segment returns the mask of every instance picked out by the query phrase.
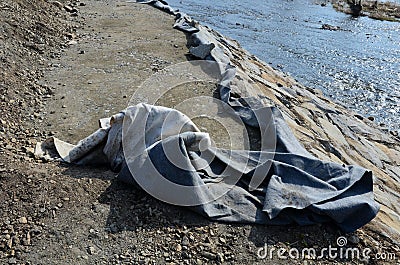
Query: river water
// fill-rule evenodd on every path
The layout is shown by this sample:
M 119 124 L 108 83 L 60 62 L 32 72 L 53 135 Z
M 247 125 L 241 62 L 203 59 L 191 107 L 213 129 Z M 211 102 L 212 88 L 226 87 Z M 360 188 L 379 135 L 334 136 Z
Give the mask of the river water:
M 189 14 L 193 18 L 240 42 L 243 47 L 274 67 L 289 74 L 305 85 L 321 89 L 326 96 L 330 97 L 335 101 L 367 117 L 372 116 L 387 129 L 394 130 L 400 130 L 400 23 L 374 20 L 366 17 L 354 18 L 348 15 L 335 11 L 329 3 L 325 8 L 314 0 L 251 0 L 246 1 L 232 0 L 168 0 L 171 6 Z M 338 31 L 321 30 L 323 23 L 340 27 Z

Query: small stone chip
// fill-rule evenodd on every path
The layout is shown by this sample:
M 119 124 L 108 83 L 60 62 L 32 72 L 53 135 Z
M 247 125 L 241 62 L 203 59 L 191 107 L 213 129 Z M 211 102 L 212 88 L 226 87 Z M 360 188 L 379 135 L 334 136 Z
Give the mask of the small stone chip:
M 87 251 L 89 252 L 87 253 L 91 255 L 95 254 L 95 248 L 93 246 L 89 246 Z
M 202 253 L 202 257 L 203 256 L 208 259 L 212 260 L 216 259 L 216 255 L 212 253 L 205 251 Z
M 180 252 L 182 249 L 182 247 L 179 243 L 176 247 L 176 251 Z
M 27 218 L 25 217 L 21 217 L 18 219 L 19 223 L 23 224 L 27 224 L 28 222 Z

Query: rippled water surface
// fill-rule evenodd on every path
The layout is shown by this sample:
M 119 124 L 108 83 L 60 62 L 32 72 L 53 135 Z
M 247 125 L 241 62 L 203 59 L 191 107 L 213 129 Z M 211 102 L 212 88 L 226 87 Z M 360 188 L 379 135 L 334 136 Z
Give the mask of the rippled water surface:
M 219 0 L 168 0 L 171 6 L 187 13 L 204 24 L 208 25 L 226 35 L 238 40 L 242 46 L 265 61 L 290 74 L 305 85 L 318 88 L 337 102 L 341 103 L 366 116 L 374 116 L 379 123 L 383 123 L 391 129 L 400 130 L 400 23 L 374 20 L 366 17 L 356 18 L 337 12 L 329 5 L 323 7 L 314 1 L 306 0 L 252 0 L 247 1 L 231 0 L 227 1 Z M 321 30 L 322 23 L 340 27 L 338 31 Z

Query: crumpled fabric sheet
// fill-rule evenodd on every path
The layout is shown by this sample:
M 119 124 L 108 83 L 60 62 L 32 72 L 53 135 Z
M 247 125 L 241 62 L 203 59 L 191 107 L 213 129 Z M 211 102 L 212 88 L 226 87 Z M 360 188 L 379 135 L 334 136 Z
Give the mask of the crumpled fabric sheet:
M 268 150 L 254 151 L 243 150 L 235 151 L 217 148 L 211 145 L 200 148 L 200 142 L 211 142 L 209 134 L 201 132 L 188 117 L 176 110 L 164 107 L 149 105 L 141 103 L 100 122 L 100 129 L 74 146 L 53 138 L 53 145 L 64 161 L 77 164 L 106 163 L 115 171 L 119 172 L 117 179 L 138 186 L 156 187 L 166 194 L 170 194 L 169 190 L 162 190 L 164 186 L 153 178 L 156 169 L 166 179 L 174 183 L 187 186 L 207 185 L 208 189 L 199 189 L 197 194 L 190 195 L 195 199 L 206 198 L 218 194 L 228 186 L 230 175 L 225 172 L 240 172 L 240 177 L 236 184 L 225 194 L 217 199 L 201 205 L 189 206 L 192 210 L 215 221 L 280 225 L 294 224 L 307 225 L 319 223 L 334 222 L 343 232 L 352 232 L 375 218 L 380 206 L 374 201 L 372 176 L 372 172 L 358 166 L 346 166 L 317 159 L 302 147 L 291 132 L 278 109 L 274 107 L 264 107 L 271 115 L 277 135 L 276 150 L 272 152 Z M 170 161 L 166 154 L 170 151 L 179 150 L 177 159 L 182 163 L 189 165 L 191 170 L 183 170 Z M 255 178 L 263 179 L 259 186 L 251 187 L 251 181 Z M 149 168 L 146 163 L 154 165 L 155 169 Z M 129 127 L 123 127 L 124 120 Z M 214 157 L 210 162 L 209 157 Z
M 202 133 L 189 118 L 175 110 L 162 107 L 143 104 L 133 106 L 114 116 L 100 121 L 100 129 L 74 146 L 53 138 L 37 146 L 37 155 L 41 156 L 51 150 L 67 162 L 79 164 L 96 164 L 107 163 L 115 171 L 119 172 L 118 179 L 136 185 L 135 178 L 141 178 L 141 184 L 163 187 L 152 180 L 145 162 L 150 161 L 161 171 L 164 178 L 187 186 L 210 185 L 209 195 L 203 190 L 191 195 L 195 198 L 206 198 L 226 187 L 230 176 L 222 173 L 226 169 L 230 172 L 240 173 L 240 178 L 230 191 L 218 199 L 205 204 L 189 207 L 212 220 L 229 222 L 269 224 L 281 225 L 295 223 L 303 225 L 332 222 L 345 232 L 351 232 L 366 224 L 376 216 L 380 206 L 374 201 L 373 191 L 372 172 L 358 166 L 346 166 L 320 160 L 311 155 L 296 139 L 277 108 L 264 106 L 258 98 L 231 98 L 231 81 L 235 78 L 236 68 L 230 63 L 228 50 L 221 46 L 210 33 L 184 13 L 175 10 L 163 1 L 138 0 L 133 2 L 149 4 L 177 17 L 174 28 L 187 33 L 191 54 L 201 59 L 219 62 L 221 80 L 218 87 L 220 99 L 228 104 L 243 121 L 246 125 L 259 128 L 261 132 L 265 131 L 269 121 L 273 121 L 276 132 L 276 150 L 244 151 L 223 150 L 210 146 L 200 152 L 198 144 L 202 140 L 210 141 L 208 134 Z M 182 150 L 182 162 L 190 166 L 192 170 L 181 170 L 169 162 L 164 152 L 166 147 Z M 133 128 L 143 126 L 143 122 L 147 116 L 152 117 L 152 123 L 146 122 L 144 129 L 146 134 L 129 131 L 122 137 L 124 119 L 128 119 Z M 172 112 L 177 118 L 173 121 L 174 126 L 167 126 L 167 131 L 161 125 Z M 202 152 L 216 158 L 212 161 L 202 160 Z M 185 130 L 173 131 L 181 125 Z M 138 145 L 142 141 L 146 145 Z M 128 147 L 125 151 L 121 146 Z M 254 186 L 254 179 L 258 180 Z
M 312 156 L 296 139 L 277 108 L 267 107 L 257 111 L 267 118 L 267 113 L 273 114 L 260 127 L 267 126 L 271 120 L 276 130 L 276 147 L 272 154 L 269 150 L 253 151 L 242 150 L 238 151 L 220 149 L 210 146 L 200 152 L 199 142 L 204 138 L 210 143 L 209 135 L 200 132 L 190 119 L 176 110 L 143 104 L 139 104 L 125 110 L 125 118 L 132 129 L 137 128 L 135 124 L 143 123 L 144 117 L 158 117 L 150 119 L 152 124 L 146 124 L 144 137 L 146 152 L 132 148 L 128 153 L 143 154 L 135 157 L 143 166 L 145 159 L 151 159 L 153 164 L 162 172 L 165 178 L 183 185 L 202 185 L 219 177 L 226 178 L 231 176 L 220 176 L 218 172 L 240 172 L 240 179 L 227 194 L 207 204 L 190 207 L 195 211 L 213 220 L 228 222 L 251 223 L 283 225 L 296 223 L 300 225 L 307 225 L 334 221 L 344 232 L 354 231 L 375 217 L 380 206 L 374 202 L 372 172 L 357 166 L 345 166 L 334 163 L 322 161 Z M 181 171 L 165 157 L 169 143 L 175 151 L 179 142 L 179 149 L 187 151 L 178 160 L 187 160 L 187 164 L 193 165 L 193 171 Z M 140 166 L 128 168 L 127 163 L 121 161 L 121 170 L 118 176 L 121 180 L 134 184 L 133 173 L 137 177 L 153 174 Z M 166 117 L 176 112 L 172 120 L 176 122 L 172 128 L 185 128 L 164 132 Z M 217 185 L 209 185 L 209 192 L 218 194 L 226 183 L 222 181 Z M 128 130 L 126 135 L 127 143 L 140 134 Z M 261 178 L 263 181 L 258 187 L 250 187 L 252 178 Z M 194 196 L 207 198 L 207 194 L 197 194 Z M 211 162 L 202 157 L 215 157 Z M 119 145 L 108 139 L 106 147 L 111 143 Z M 128 161 L 132 166 L 137 164 L 133 161 Z M 117 170 L 120 165 L 114 165 Z M 140 142 L 141 138 L 133 141 Z M 122 131 L 119 127 L 116 131 Z

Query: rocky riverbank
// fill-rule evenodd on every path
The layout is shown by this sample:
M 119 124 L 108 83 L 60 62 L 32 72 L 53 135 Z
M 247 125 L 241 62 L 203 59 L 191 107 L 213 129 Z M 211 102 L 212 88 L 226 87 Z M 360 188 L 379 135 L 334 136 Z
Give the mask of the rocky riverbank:
M 63 164 L 36 159 L 32 154 L 34 144 L 50 135 L 73 141 L 84 137 L 96 127 L 96 120 L 125 108 L 130 96 L 142 81 L 166 66 L 185 61 L 189 58 L 185 35 L 171 28 L 175 18 L 149 6 L 110 1 L 2 1 L 0 10 L 2 23 L 1 52 L 1 102 L 3 114 L 1 118 L 0 177 L 1 220 L 0 225 L 0 264 L 148 264 L 152 263 L 187 264 L 288 264 L 285 259 L 259 260 L 256 251 L 266 243 L 271 247 L 300 248 L 315 246 L 319 249 L 336 244 L 336 238 L 342 234 L 335 228 L 328 225 L 305 227 L 285 227 L 214 224 L 186 210 L 161 203 L 142 192 L 113 180 L 114 174 L 107 169 L 67 166 Z M 251 81 L 246 90 L 236 91 L 238 95 L 265 95 L 269 104 L 279 106 L 296 135 L 308 150 L 320 158 L 348 164 L 358 164 L 374 171 L 376 197 L 382 208 L 377 218 L 355 234 L 347 235 L 350 246 L 372 249 L 373 253 L 399 253 L 400 231 L 399 209 L 400 149 L 398 137 L 383 131 L 371 121 L 351 112 L 328 100 L 318 91 L 301 85 L 290 77 L 272 68 L 241 48 L 238 43 L 208 29 L 216 45 L 224 50 L 234 64 L 245 72 Z M 212 89 L 203 84 L 197 91 L 188 86 L 188 90 L 213 96 Z M 352 263 L 348 261 L 323 258 L 317 264 Z M 178 103 L 167 98 L 164 103 L 172 107 Z M 295 260 L 291 264 L 304 264 L 304 260 Z M 386 264 L 396 264 L 395 260 L 386 260 Z M 371 260 L 370 264 L 380 264 L 378 260 Z M 311 259 L 306 264 L 315 264 Z
M 359 1 L 349 0 L 332 0 L 333 5 L 336 10 L 349 14 L 352 14 L 357 16 L 361 15 L 362 16 L 367 16 L 374 19 L 390 21 L 395 21 L 400 22 L 400 6 L 398 3 L 387 1 L 379 1 L 363 0 Z M 362 5 L 356 5 L 355 2 L 360 2 Z

